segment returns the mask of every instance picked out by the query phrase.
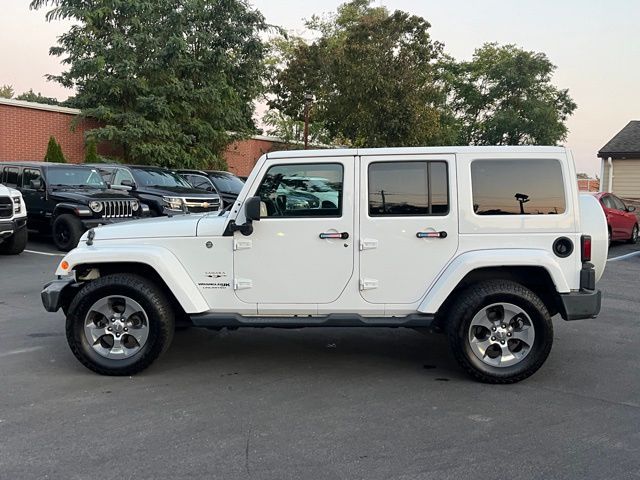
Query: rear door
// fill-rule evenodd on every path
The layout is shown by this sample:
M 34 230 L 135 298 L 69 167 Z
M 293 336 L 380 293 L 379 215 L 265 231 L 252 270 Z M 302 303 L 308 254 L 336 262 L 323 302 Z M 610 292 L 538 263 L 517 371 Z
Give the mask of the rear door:
M 455 155 L 387 155 L 383 156 L 366 156 L 361 158 L 360 199 L 360 212 L 359 216 L 361 236 L 359 241 L 360 257 L 360 292 L 365 301 L 377 304 L 404 304 L 417 302 L 456 252 L 458 244 Z
M 29 220 L 34 221 L 44 220 L 47 216 L 47 204 L 46 189 L 42 173 L 40 169 L 25 167 L 22 172 L 22 186 L 21 191 L 27 210 Z M 32 181 L 41 183 L 41 188 L 37 189 L 32 187 Z

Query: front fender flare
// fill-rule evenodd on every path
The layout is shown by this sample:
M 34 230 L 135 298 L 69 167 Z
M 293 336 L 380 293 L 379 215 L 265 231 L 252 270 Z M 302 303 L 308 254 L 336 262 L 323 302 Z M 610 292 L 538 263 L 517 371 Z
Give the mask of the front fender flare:
M 548 272 L 554 283 L 556 291 L 560 293 L 569 293 L 570 289 L 563 272 L 553 256 L 545 250 L 527 249 L 503 249 L 499 250 L 491 250 L 471 251 L 463 253 L 450 262 L 437 279 L 431 286 L 419 304 L 418 312 L 434 314 L 468 273 L 481 268 L 490 267 L 516 267 L 525 266 L 542 267 Z
M 76 266 L 86 264 L 94 265 L 114 263 L 134 263 L 147 265 L 152 268 L 164 281 L 184 310 L 188 314 L 200 313 L 210 310 L 207 303 L 182 264 L 171 251 L 163 247 L 151 245 L 123 246 L 106 246 L 102 245 L 98 248 L 92 247 L 83 247 L 74 249 L 62 259 L 68 263 L 68 267 L 65 271 L 59 266 L 55 275 L 67 276 Z

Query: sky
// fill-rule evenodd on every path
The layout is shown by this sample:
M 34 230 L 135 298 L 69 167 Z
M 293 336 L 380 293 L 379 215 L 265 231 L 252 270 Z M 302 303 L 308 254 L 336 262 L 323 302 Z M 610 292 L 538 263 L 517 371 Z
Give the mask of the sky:
M 570 132 L 565 144 L 573 150 L 578 170 L 592 174 L 599 174 L 598 150 L 631 120 L 640 120 L 640 41 L 637 36 L 637 27 L 640 21 L 640 0 L 435 0 L 375 0 L 374 5 L 382 5 L 391 10 L 401 9 L 426 18 L 432 25 L 432 37 L 444 43 L 446 52 L 460 60 L 469 59 L 475 49 L 486 42 L 511 43 L 527 50 L 544 52 L 557 67 L 552 82 L 559 87 L 568 89 L 579 107 L 567 123 Z M 58 36 L 69 28 L 69 23 L 57 21 L 45 23 L 45 10 L 29 11 L 29 0 L 2 0 L 2 10 L 0 14 L 0 85 L 11 84 L 18 94 L 30 89 L 63 100 L 73 93 L 45 79 L 45 73 L 56 74 L 63 69 L 58 58 L 49 56 L 48 50 Z M 333 0 L 317 0 L 309 3 L 298 0 L 251 0 L 252 4 L 265 15 L 267 22 L 304 35 L 303 19 L 312 15 L 334 11 L 341 1 Z

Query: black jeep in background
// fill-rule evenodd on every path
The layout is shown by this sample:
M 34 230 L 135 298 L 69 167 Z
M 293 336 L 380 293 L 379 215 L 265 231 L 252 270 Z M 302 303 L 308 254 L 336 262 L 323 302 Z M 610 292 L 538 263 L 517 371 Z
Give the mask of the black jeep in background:
M 20 191 L 27 209 L 29 228 L 45 233 L 51 232 L 56 247 L 65 252 L 75 247 L 83 233 L 88 229 L 96 226 L 135 219 L 148 215 L 150 208 L 124 192 L 110 189 L 96 170 L 87 166 L 36 162 L 8 162 L 2 164 L 0 175 L 1 182 Z
M 172 215 L 190 212 L 197 213 L 218 211 L 222 203 L 218 194 L 195 188 L 177 174 L 165 168 L 149 166 L 92 164 L 92 167 L 98 170 L 104 180 L 110 184 L 112 188 L 127 191 L 133 196 L 148 205 L 153 216 Z

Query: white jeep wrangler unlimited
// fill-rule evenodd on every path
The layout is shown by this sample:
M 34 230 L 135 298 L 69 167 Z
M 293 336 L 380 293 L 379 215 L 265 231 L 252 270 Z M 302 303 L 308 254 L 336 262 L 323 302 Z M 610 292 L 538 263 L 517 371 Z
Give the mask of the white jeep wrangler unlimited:
M 607 228 L 603 211 L 592 196 L 579 196 L 571 152 L 559 147 L 442 147 L 432 148 L 364 149 L 274 152 L 261 157 L 235 203 L 226 212 L 158 218 L 96 228 L 84 234 L 78 247 L 65 257 L 56 271 L 57 279 L 45 286 L 41 296 L 46 310 L 66 312 L 66 336 L 73 353 L 86 367 L 106 375 L 131 375 L 147 367 L 169 346 L 176 326 L 190 325 L 215 329 L 245 327 L 404 327 L 445 331 L 458 363 L 475 378 L 485 382 L 508 383 L 524 379 L 540 368 L 550 352 L 553 336 L 551 317 L 558 314 L 566 320 L 593 318 L 600 312 L 601 294 L 594 286 L 604 270 L 607 252 Z M 319 207 L 294 190 L 279 188 L 282 180 L 293 176 L 320 178 L 336 192 L 337 204 L 331 208 Z
M 18 191 L 0 184 L 0 254 L 9 254 L 13 255 L 22 253 L 26 246 L 28 237 L 26 225 L 27 221 L 27 211 L 21 193 Z

